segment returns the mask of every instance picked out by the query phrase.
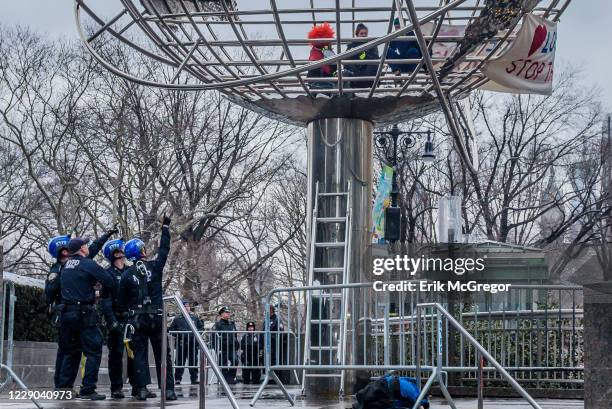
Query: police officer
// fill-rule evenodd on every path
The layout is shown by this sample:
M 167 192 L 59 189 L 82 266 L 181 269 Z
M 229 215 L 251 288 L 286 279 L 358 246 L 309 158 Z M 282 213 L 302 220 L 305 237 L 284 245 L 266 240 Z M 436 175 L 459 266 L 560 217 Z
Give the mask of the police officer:
M 79 395 L 79 399 L 94 400 L 103 400 L 105 396 L 96 392 L 96 386 L 101 359 L 103 342 L 102 335 L 98 327 L 98 317 L 95 305 L 96 296 L 94 285 L 99 282 L 105 291 L 112 294 L 115 292 L 113 279 L 95 262 L 87 257 L 90 256 L 88 240 L 73 238 L 68 242 L 68 249 L 72 255 L 63 267 L 60 281 L 63 307 L 61 311 L 59 347 L 65 355 L 59 382 L 62 388 L 73 386 L 76 375 L 75 364 L 78 370 L 78 362 L 70 352 L 78 349 L 82 350 L 86 358 L 85 370 Z
M 271 365 L 283 365 L 287 364 L 287 359 L 286 355 L 288 350 L 287 334 L 284 333 L 284 327 L 277 314 L 276 313 L 276 308 L 274 305 L 270 305 L 269 311 L 270 319 L 270 359 Z M 290 371 L 275 371 L 281 383 L 286 384 L 290 382 Z M 265 340 L 264 333 L 261 333 L 260 340 L 265 349 Z M 263 329 L 265 332 L 265 321 L 264 319 Z
M 225 306 L 219 310 L 219 318 L 215 323 L 213 328 L 216 332 L 216 349 L 219 356 L 219 364 L 222 368 L 222 373 L 228 384 L 236 384 L 237 368 L 227 368 L 227 366 L 238 366 L 235 350 L 239 347 L 236 336 L 236 326 L 234 321 L 230 321 L 231 315 L 231 310 Z
M 123 383 L 123 361 L 124 345 L 123 341 L 124 333 L 124 326 L 127 320 L 127 312 L 121 309 L 117 297 L 108 296 L 101 301 L 102 310 L 106 321 L 108 333 L 107 343 L 108 351 L 108 368 L 111 385 L 111 398 L 116 399 L 121 399 L 125 397 L 122 391 Z M 124 241 L 120 239 L 108 241 L 103 248 L 103 255 L 111 263 L 106 271 L 115 281 L 115 288 L 119 288 L 120 280 L 125 268 Z M 127 363 L 127 370 L 130 383 L 134 389 L 133 360 L 128 356 Z
M 63 266 L 70 257 L 68 246 L 70 235 L 61 235 L 51 239 L 48 244 L 48 252 L 55 260 L 50 269 L 45 284 L 45 294 L 46 302 L 51 320 L 58 329 L 58 340 L 60 321 L 59 306 L 61 305 L 61 296 L 60 279 Z M 111 235 L 115 234 L 118 230 L 114 228 L 107 232 L 89 246 L 89 258 L 94 258 Z M 58 346 L 55 365 L 54 382 L 55 390 L 60 388 L 59 380 L 64 358 L 64 354 Z M 70 362 L 80 360 L 81 352 L 79 348 L 69 352 L 74 356 Z M 71 389 L 73 385 L 68 385 Z M 78 370 L 77 366 L 74 370 Z
M 198 346 L 194 336 L 191 332 L 191 328 L 183 315 L 179 315 L 173 321 L 169 328 L 170 331 L 181 331 L 181 333 L 172 334 L 176 337 L 177 353 L 177 363 L 180 367 L 175 368 L 175 380 L 177 385 L 181 383 L 184 370 L 183 366 L 186 360 L 190 366 L 189 371 L 192 386 L 198 384 L 198 359 Z M 196 328 L 200 331 L 204 329 L 202 321 L 192 310 L 189 302 L 184 299 L 183 304 L 188 312 L 190 312 L 189 316 Z
M 261 360 L 262 350 L 258 335 L 254 332 L 256 327 L 255 322 L 249 321 L 246 325 L 247 332 L 240 341 L 241 353 L 241 361 L 243 365 L 242 374 L 244 384 L 259 384 L 261 379 L 261 369 L 256 367 L 261 366 Z
M 134 345 L 134 374 L 137 400 L 145 400 L 151 396 L 146 387 L 150 380 L 148 361 L 148 343 L 150 342 L 153 350 L 159 387 L 161 388 L 162 337 L 167 335 L 162 333 L 162 318 L 161 313 L 163 305 L 162 273 L 170 250 L 170 234 L 169 227 L 172 220 L 164 214 L 162 225 L 161 238 L 157 258 L 148 261 L 144 242 L 137 238 L 128 241 L 125 245 L 125 255 L 134 264 L 123 273 L 119 290 L 119 303 L 127 310 L 135 330 L 132 340 Z M 166 392 L 166 400 L 176 400 L 171 358 L 168 350 L 164 352 L 167 361 Z

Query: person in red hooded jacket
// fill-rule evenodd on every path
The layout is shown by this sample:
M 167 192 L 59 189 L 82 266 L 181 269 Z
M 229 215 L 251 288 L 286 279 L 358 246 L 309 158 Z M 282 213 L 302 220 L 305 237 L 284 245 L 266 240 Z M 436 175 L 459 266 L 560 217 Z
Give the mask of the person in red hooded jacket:
M 311 45 L 311 49 L 309 57 L 309 61 L 317 61 L 335 55 L 331 47 L 331 41 L 334 37 L 335 33 L 332 27 L 329 23 L 322 23 L 312 27 L 308 34 L 308 39 L 313 40 L 310 44 Z M 328 78 L 333 77 L 335 69 L 334 65 L 323 65 L 323 66 L 309 70 L 307 76 L 310 78 Z M 312 89 L 330 89 L 334 87 L 333 82 L 325 81 L 318 81 L 310 83 Z

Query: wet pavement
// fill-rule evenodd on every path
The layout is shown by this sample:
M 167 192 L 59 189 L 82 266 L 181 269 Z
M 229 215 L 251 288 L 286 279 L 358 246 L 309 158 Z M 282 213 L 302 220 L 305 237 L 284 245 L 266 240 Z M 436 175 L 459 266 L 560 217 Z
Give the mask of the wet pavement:
M 108 399 L 94 402 L 77 400 L 65 401 L 38 401 L 46 409 L 139 409 L 160 408 L 160 398 L 152 399 L 143 402 L 130 398 L 118 400 Z M 198 409 L 198 387 L 185 385 L 176 388 L 179 400 L 167 403 L 166 407 L 174 409 Z M 287 409 L 291 407 L 276 387 L 270 386 L 265 391 L 263 396 L 255 407 L 263 409 Z M 351 408 L 351 401 L 324 401 L 316 402 L 298 399 L 295 407 L 303 409 L 344 409 Z M 502 399 L 490 400 L 486 399 L 484 405 L 484 409 L 527 409 L 532 407 L 525 402 L 517 399 Z M 576 409 L 585 407 L 583 401 L 573 400 L 543 400 L 536 400 L 545 409 Z M 206 400 L 206 409 L 224 409 L 231 408 L 228 400 L 213 387 L 208 393 Z M 249 403 L 256 390 L 255 386 L 237 385 L 233 389 L 240 406 L 245 409 L 250 408 Z M 15 409 L 36 409 L 35 405 L 29 400 L 11 400 L 6 391 L 0 397 L 0 408 Z M 457 409 L 477 409 L 477 401 L 474 399 L 456 399 Z M 431 405 L 431 409 L 446 409 L 450 407 L 444 400 L 434 398 Z M 299 393 L 298 388 L 290 391 L 294 396 Z M 100 389 L 100 393 L 110 394 L 108 390 Z

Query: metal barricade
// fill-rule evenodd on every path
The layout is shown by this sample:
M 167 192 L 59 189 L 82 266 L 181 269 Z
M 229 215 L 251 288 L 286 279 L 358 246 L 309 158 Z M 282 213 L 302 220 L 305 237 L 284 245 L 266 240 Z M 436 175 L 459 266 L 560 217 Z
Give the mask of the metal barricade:
M 462 372 L 463 368 L 447 368 L 443 366 L 445 361 L 443 353 L 445 340 L 444 333 L 450 327 L 457 331 L 465 343 L 474 347 L 512 387 L 522 397 L 535 409 L 541 409 L 541 407 L 492 355 L 443 307 L 437 303 L 423 303 L 417 305 L 417 328 L 422 320 L 426 323 L 431 322 L 435 329 L 432 333 L 432 343 L 434 347 L 432 354 L 432 360 L 435 364 L 435 368 L 430 375 L 416 400 L 414 408 L 418 408 L 420 403 L 425 397 L 435 382 L 437 382 L 443 395 L 452 408 L 457 409 L 448 391 L 448 378 L 444 376 L 446 372 L 453 370 Z M 421 385 L 420 358 L 417 362 L 417 385 Z M 416 340 L 416 348 L 418 352 L 421 344 L 420 335 Z M 422 310 L 426 312 L 430 310 L 430 314 L 422 314 Z
M 13 361 L 13 334 L 15 314 L 15 303 L 16 299 L 15 292 L 15 287 L 13 283 L 4 281 L 4 273 L 2 269 L 2 260 L 0 260 L 0 350 L 0 377 L 2 370 L 6 371 L 6 378 L 0 382 L 0 393 L 13 382 L 28 394 L 29 390 L 25 384 L 12 369 Z M 6 365 L 4 359 L 3 353 L 5 345 L 4 337 L 5 335 L 4 331 L 7 315 L 8 317 L 7 336 L 6 347 L 7 351 L 6 356 Z M 33 396 L 29 399 L 40 409 L 43 408 Z M 8 290 L 8 311 L 5 311 L 6 302 L 5 297 Z M 0 259 L 2 256 L 2 247 L 0 244 Z
M 182 315 L 190 329 L 199 350 L 202 354 L 200 359 L 205 358 L 218 380 L 223 390 L 231 405 L 235 409 L 239 409 L 239 406 L 233 393 L 225 380 L 213 354 L 211 352 L 189 315 L 181 300 L 180 295 L 176 294 L 177 295 L 164 297 L 163 311 L 162 312 L 163 322 L 162 330 L 165 335 L 162 339 L 162 351 L 166 351 L 168 343 L 168 335 L 166 329 L 166 320 L 167 316 L 166 301 L 173 303 L 177 309 L 178 313 Z M 161 408 L 165 408 L 165 404 L 166 366 L 166 359 L 162 359 L 162 376 L 161 383 L 162 387 Z M 205 377 L 200 378 L 200 388 L 199 405 L 200 409 L 205 408 L 205 395 L 203 386 Z M 206 368 L 206 362 L 202 362 L 201 367 Z
M 404 310 L 404 306 L 391 301 L 389 292 L 375 291 L 372 287 L 372 283 L 356 283 L 353 284 L 295 287 L 274 289 L 267 295 L 265 309 L 265 328 L 269 329 L 272 318 L 292 329 L 297 335 L 296 339 L 300 340 L 305 331 L 306 316 L 308 312 L 305 307 L 309 298 L 322 291 L 331 293 L 335 290 L 347 290 L 350 308 L 347 316 L 348 324 L 343 338 L 346 343 L 346 364 L 341 364 L 333 349 L 329 348 L 335 337 L 328 331 L 327 320 L 334 305 L 334 301 L 331 297 L 327 300 L 316 297 L 312 299 L 320 299 L 319 304 L 312 303 L 312 312 L 317 318 L 310 328 L 312 347 L 304 355 L 303 360 L 298 353 L 295 363 L 273 362 L 275 333 L 269 331 L 265 331 L 265 360 L 266 374 L 263 382 L 251 402 L 251 407 L 255 404 L 269 381 L 274 380 L 291 404 L 295 402 L 277 375 L 284 371 L 302 371 L 302 382 L 306 371 L 321 371 L 325 372 L 366 370 L 370 371 L 383 370 L 417 370 L 412 358 L 402 355 L 402 360 L 393 362 L 390 352 L 389 336 L 372 336 L 381 331 L 383 335 L 389 335 L 389 316 Z M 421 298 L 435 298 L 417 291 L 413 293 L 405 293 L 408 298 L 408 308 L 414 308 Z M 277 318 L 269 317 L 269 305 L 277 305 Z M 422 366 L 422 371 L 433 371 L 433 366 Z M 384 321 L 382 328 L 374 325 L 380 318 Z M 298 344 L 295 349 L 304 348 Z M 417 321 L 412 317 L 412 323 Z
M 525 387 L 551 388 L 561 383 L 582 387 L 583 371 L 582 288 L 578 286 L 532 285 L 512 285 L 508 292 L 490 293 L 453 293 L 420 291 L 419 281 L 415 281 L 414 291 L 374 291 L 372 283 L 284 288 L 272 290 L 266 299 L 265 312 L 272 305 L 278 305 L 276 320 L 291 328 L 296 336 L 294 350 L 303 352 L 295 354 L 294 363 L 271 358 L 279 353 L 272 347 L 274 333 L 264 332 L 264 352 L 266 375 L 251 404 L 255 404 L 268 381 L 274 379 L 290 402 L 294 402 L 276 376 L 280 371 L 296 371 L 303 383 L 305 371 L 329 372 L 366 370 L 373 376 L 379 376 L 390 370 L 397 370 L 415 377 L 417 365 L 421 371 L 432 372 L 438 365 L 438 335 L 443 337 L 441 356 L 442 372 L 448 373 L 453 386 L 475 386 L 478 381 L 481 390 L 483 385 L 497 386 L 506 380 L 472 342 L 467 342 L 461 331 L 445 320 L 440 332 L 436 312 L 418 316 L 417 304 L 435 304 L 445 309 L 478 344 L 484 347 L 488 354 Z M 348 324 L 345 335 L 347 358 L 342 366 L 330 349 L 316 347 L 328 345 L 332 338 L 324 326 L 326 313 L 332 307 L 331 300 L 312 307 L 312 313 L 318 317 L 311 326 L 313 348 L 304 353 L 303 338 L 308 297 L 323 290 L 327 292 L 347 290 L 350 307 L 347 314 Z M 271 317 L 266 313 L 266 328 L 270 328 Z
M 212 330 L 204 330 L 198 332 L 208 347 L 217 365 L 223 371 L 235 371 L 235 375 L 240 371 L 243 383 L 260 384 L 265 372 L 264 343 L 265 337 L 265 331 L 230 331 L 224 332 Z M 168 331 L 170 342 L 169 344 L 174 368 L 185 371 L 197 371 L 199 376 L 210 373 L 211 366 L 207 363 L 203 373 L 200 367 L 199 350 L 195 337 L 190 331 L 173 331 Z M 286 331 L 273 331 L 272 336 L 279 339 L 279 347 L 273 349 L 271 363 L 293 364 L 297 362 L 301 351 L 301 341 L 297 333 Z M 297 382 L 299 375 L 295 370 L 290 373 L 289 381 Z M 206 383 L 210 384 L 219 383 L 217 376 L 208 376 Z M 244 380 L 250 378 L 250 383 Z

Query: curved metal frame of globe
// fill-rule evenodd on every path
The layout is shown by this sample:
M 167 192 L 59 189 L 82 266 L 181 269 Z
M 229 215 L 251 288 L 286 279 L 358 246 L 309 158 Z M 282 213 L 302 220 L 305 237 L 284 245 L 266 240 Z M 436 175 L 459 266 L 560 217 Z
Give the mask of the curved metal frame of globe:
M 91 54 L 106 68 L 117 75 L 140 84 L 178 89 L 196 90 L 217 89 L 237 103 L 287 122 L 304 125 L 313 120 L 325 117 L 350 117 L 368 120 L 380 125 L 421 117 L 439 108 L 436 79 L 439 75 L 439 90 L 450 99 L 461 98 L 487 81 L 481 69 L 486 61 L 513 41 L 516 33 L 515 27 L 524 13 L 533 11 L 557 20 L 563 10 L 555 8 L 558 0 L 489 0 L 482 6 L 478 0 L 447 0 L 443 6 L 436 0 L 419 1 L 419 7 L 414 7 L 412 1 L 394 0 L 384 7 L 371 0 L 360 1 L 328 1 L 327 7 L 295 7 L 281 8 L 276 0 L 247 1 L 225 0 L 114 0 L 118 7 L 112 18 L 104 18 L 92 8 L 100 0 L 75 0 L 75 11 L 80 35 Z M 388 62 L 386 52 L 391 41 L 415 41 L 416 27 L 422 32 L 430 52 L 426 53 L 437 73 L 433 77 L 425 58 L 393 60 L 394 64 L 416 64 L 416 69 L 397 74 L 385 68 Z M 314 62 L 305 59 L 311 40 L 302 36 L 310 26 L 328 20 L 336 30 L 335 37 L 327 39 L 339 50 L 348 44 L 358 42 L 356 47 Z M 123 70 L 106 47 L 112 38 L 159 65 L 159 81 L 139 75 L 137 66 Z M 312 84 L 320 80 L 306 75 L 309 71 L 327 65 L 336 65 L 338 75 L 325 80 L 333 84 L 330 89 L 312 91 Z M 343 75 L 343 68 L 369 63 L 377 67 L 375 75 L 355 78 Z M 356 23 L 364 23 L 385 33 L 378 37 L 357 38 L 352 35 Z M 381 45 L 385 48 L 381 58 L 375 61 L 352 59 L 355 55 Z M 444 20 L 465 28 L 462 35 L 440 35 Z M 351 88 L 350 82 L 356 80 L 373 84 L 368 88 Z M 91 23 L 97 28 L 86 32 L 83 25 Z M 393 27 L 396 17 L 400 22 L 398 30 Z M 410 15 L 411 5 L 416 17 Z M 396 11 L 399 4 L 402 13 Z
M 75 15 L 80 35 L 89 52 L 110 72 L 138 84 L 182 90 L 218 90 L 235 103 L 281 121 L 308 127 L 308 208 L 311 215 L 316 181 L 322 191 L 345 191 L 350 181 L 352 200 L 351 281 L 369 281 L 368 268 L 371 264 L 371 211 L 373 127 L 420 118 L 441 108 L 464 166 L 471 167 L 471 160 L 464 143 L 466 136 L 460 124 L 460 107 L 455 102 L 488 81 L 482 70 L 487 61 L 507 48 L 516 37 L 518 23 L 525 13 L 534 12 L 557 21 L 567 5 L 557 0 L 419 0 L 417 7 L 412 0 L 388 0 L 384 6 L 377 0 L 333 0 L 304 2 L 297 8 L 295 0 L 127 0 L 75 0 Z M 326 39 L 338 52 L 315 61 L 306 58 L 311 40 L 304 35 L 311 27 L 324 22 L 330 22 L 336 35 Z M 417 43 L 423 57 L 386 60 L 391 41 Z M 150 61 L 148 68 L 116 60 L 112 40 Z M 338 384 L 331 382 L 312 382 L 307 389 L 316 396 L 337 394 Z M 331 86 L 320 89 L 314 85 L 322 79 L 309 76 L 308 72 L 325 66 L 335 67 L 337 75 L 323 79 Z M 376 67 L 375 75 L 350 77 L 345 69 L 358 64 L 370 64 Z M 381 36 L 358 38 L 353 36 L 357 22 L 369 25 L 370 32 L 379 31 Z M 353 59 L 357 55 L 379 46 L 383 47 L 382 57 L 375 60 Z M 94 9 L 93 3 L 119 6 L 108 19 Z M 347 345 L 347 362 L 354 362 L 365 353 Z M 399 72 L 387 68 L 390 63 L 413 67 Z M 355 376 L 346 376 L 345 391 L 351 392 Z M 366 88 L 352 88 L 355 81 L 371 84 Z M 360 303 L 369 303 L 368 297 L 361 295 Z M 461 27 L 458 33 L 452 34 L 450 28 Z M 339 51 L 351 43 L 351 49 Z M 150 78 L 152 68 L 157 78 Z

